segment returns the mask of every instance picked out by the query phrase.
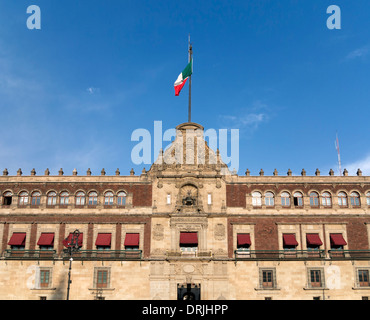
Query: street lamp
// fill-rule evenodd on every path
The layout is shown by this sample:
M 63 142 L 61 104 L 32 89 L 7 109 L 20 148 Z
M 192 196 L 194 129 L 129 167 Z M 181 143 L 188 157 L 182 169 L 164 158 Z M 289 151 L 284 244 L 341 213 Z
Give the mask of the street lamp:
M 69 300 L 69 295 L 70 287 L 71 279 L 70 281 L 71 275 L 71 271 L 73 258 L 72 257 L 73 253 L 78 252 L 79 248 L 78 241 L 80 235 L 80 231 L 76 229 L 72 234 L 72 236 L 70 236 L 64 240 L 64 244 L 67 248 L 70 256 L 69 262 L 70 261 L 69 267 L 68 278 L 67 296 L 67 300 Z

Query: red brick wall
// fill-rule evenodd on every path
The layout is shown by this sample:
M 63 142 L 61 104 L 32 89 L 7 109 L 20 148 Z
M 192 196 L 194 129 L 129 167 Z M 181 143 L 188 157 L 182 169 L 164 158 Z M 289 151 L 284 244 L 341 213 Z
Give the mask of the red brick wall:
M 313 223 L 327 224 L 336 223 L 341 224 L 346 223 L 347 240 L 348 250 L 369 250 L 369 243 L 366 223 L 370 223 L 370 218 L 348 217 L 317 217 L 264 217 L 230 217 L 228 220 L 228 249 L 229 257 L 232 258 L 234 253 L 233 242 L 233 224 L 254 224 L 255 226 L 254 232 L 255 236 L 254 242 L 255 250 L 278 250 L 278 223 L 306 224 Z M 330 249 L 330 244 L 326 244 L 326 250 Z M 297 241 L 301 243 L 305 239 L 297 239 Z

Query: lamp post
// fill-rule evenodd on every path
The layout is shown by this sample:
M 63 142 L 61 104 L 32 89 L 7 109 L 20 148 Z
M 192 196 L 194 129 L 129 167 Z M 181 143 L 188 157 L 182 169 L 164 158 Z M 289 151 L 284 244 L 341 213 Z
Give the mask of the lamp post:
M 70 281 L 71 275 L 71 271 L 73 258 L 72 257 L 73 253 L 78 252 L 79 248 L 78 241 L 80 233 L 80 231 L 76 229 L 72 234 L 71 240 L 69 242 L 69 238 L 65 239 L 65 243 L 67 244 L 67 248 L 70 256 L 69 262 L 70 260 L 69 266 L 68 279 L 67 296 L 67 300 L 69 300 L 69 295 L 70 287 L 71 279 Z

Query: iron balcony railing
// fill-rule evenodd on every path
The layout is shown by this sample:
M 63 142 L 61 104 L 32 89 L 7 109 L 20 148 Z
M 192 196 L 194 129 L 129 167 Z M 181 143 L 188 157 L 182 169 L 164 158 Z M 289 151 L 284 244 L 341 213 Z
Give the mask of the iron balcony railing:
M 73 259 L 76 260 L 142 260 L 142 250 L 80 250 L 73 253 Z M 62 257 L 64 259 L 70 258 L 69 252 L 66 248 L 63 252 Z
M 56 252 L 56 250 L 31 250 L 7 249 L 4 254 L 4 257 L 8 259 L 14 259 L 35 260 L 52 260 L 57 258 L 58 256 Z
M 325 250 L 234 250 L 234 256 L 235 260 L 270 260 L 293 259 L 311 260 L 324 259 L 349 259 L 347 260 L 356 259 L 370 259 L 370 250 L 327 250 L 327 254 Z
M 328 250 L 328 254 L 331 259 L 360 259 L 358 260 L 365 259 L 370 259 L 370 250 Z
M 72 257 L 76 260 L 142 260 L 142 250 L 80 250 L 73 253 Z M 25 260 L 42 260 L 65 259 L 70 259 L 70 252 L 66 249 L 62 251 L 58 256 L 56 250 L 24 250 L 6 249 L 3 255 L 4 259 Z
M 235 250 L 234 253 L 235 260 L 270 260 L 291 259 L 321 259 L 325 258 L 325 250 Z

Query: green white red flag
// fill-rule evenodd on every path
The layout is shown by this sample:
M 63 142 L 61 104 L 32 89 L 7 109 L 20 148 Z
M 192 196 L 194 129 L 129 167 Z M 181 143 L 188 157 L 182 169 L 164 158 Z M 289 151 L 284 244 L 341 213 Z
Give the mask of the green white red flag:
M 174 84 L 175 92 L 175 96 L 179 96 L 180 93 L 186 82 L 193 71 L 193 59 L 191 59 L 191 60 L 182 72 L 178 77 Z

